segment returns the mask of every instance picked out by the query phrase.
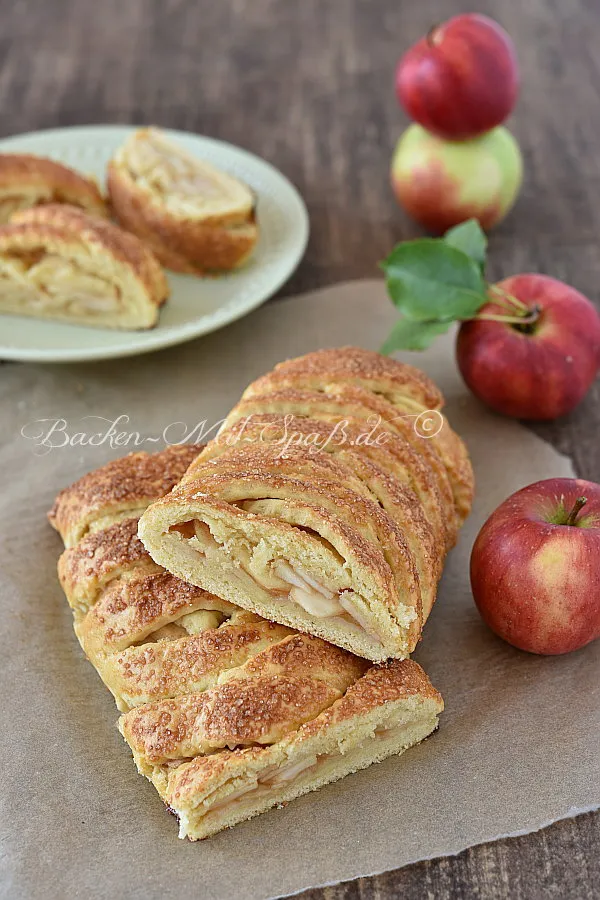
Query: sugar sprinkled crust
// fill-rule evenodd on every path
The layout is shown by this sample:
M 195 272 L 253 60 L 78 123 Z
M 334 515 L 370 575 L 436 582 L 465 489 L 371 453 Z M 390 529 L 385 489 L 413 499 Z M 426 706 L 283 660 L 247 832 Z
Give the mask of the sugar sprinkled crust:
M 418 409 L 440 409 L 443 405 L 443 396 L 435 384 L 420 370 L 410 365 L 401 363 L 389 357 L 361 348 L 348 346 L 320 350 L 277 364 L 273 370 L 252 383 L 243 394 L 243 398 L 260 395 L 288 387 L 312 389 L 316 387 L 325 390 L 328 384 L 344 384 L 358 386 L 368 386 L 373 392 L 392 399 L 398 395 L 415 404 Z
M 11 216 L 19 210 L 51 203 L 63 203 L 78 207 L 93 215 L 106 218 L 108 214 L 105 202 L 95 182 L 68 167 L 49 159 L 31 154 L 0 154 L 0 223 L 8 222 Z
M 69 545 L 59 561 L 59 575 L 75 616 L 75 631 L 84 649 L 123 711 L 119 726 L 133 752 L 139 770 L 153 782 L 163 800 L 180 819 L 180 836 L 198 840 L 417 743 L 435 728 L 443 702 L 417 664 L 409 660 L 376 666 L 317 638 L 265 620 L 166 573 L 150 557 L 135 534 L 136 517 L 120 517 L 124 509 L 140 509 L 172 486 L 199 452 L 200 447 L 180 447 L 154 454 L 138 453 L 110 463 L 60 493 L 49 518 Z
M 96 520 L 106 521 L 106 517 L 120 518 L 122 511 L 137 510 L 139 514 L 153 501 L 163 496 L 181 479 L 186 470 L 202 449 L 200 445 L 169 446 L 159 453 L 151 454 L 141 451 L 114 460 L 86 475 L 59 493 L 51 510 L 48 515 L 50 523 L 60 534 L 66 546 L 70 546 L 84 536 Z

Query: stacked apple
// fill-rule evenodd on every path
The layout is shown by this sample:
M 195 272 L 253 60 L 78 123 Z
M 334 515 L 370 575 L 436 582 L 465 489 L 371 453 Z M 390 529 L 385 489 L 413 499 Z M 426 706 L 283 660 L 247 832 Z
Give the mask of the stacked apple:
M 514 204 L 522 181 L 522 158 L 517 142 L 502 124 L 512 111 L 518 94 L 519 80 L 515 49 L 509 35 L 493 20 L 478 14 L 463 14 L 435 27 L 406 53 L 397 67 L 396 87 L 399 100 L 415 123 L 406 130 L 398 142 L 392 161 L 392 186 L 399 202 L 411 216 L 432 232 L 440 233 L 470 218 L 476 218 L 486 231 L 501 220 Z

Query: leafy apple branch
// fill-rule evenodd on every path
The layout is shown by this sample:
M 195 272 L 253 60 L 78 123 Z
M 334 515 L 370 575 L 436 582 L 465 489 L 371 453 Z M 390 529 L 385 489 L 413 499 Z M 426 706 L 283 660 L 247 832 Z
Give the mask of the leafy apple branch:
M 441 238 L 427 238 L 404 242 L 396 246 L 381 266 L 385 273 L 387 290 L 392 301 L 401 314 L 380 351 L 386 354 L 398 349 L 421 350 L 429 346 L 435 337 L 448 331 L 453 322 L 474 319 L 512 324 L 525 331 L 532 327 L 540 315 L 538 307 L 530 308 L 498 286 L 485 281 L 487 239 L 476 219 L 471 219 L 451 229 Z M 486 305 L 491 303 L 505 311 L 501 313 L 479 311 Z

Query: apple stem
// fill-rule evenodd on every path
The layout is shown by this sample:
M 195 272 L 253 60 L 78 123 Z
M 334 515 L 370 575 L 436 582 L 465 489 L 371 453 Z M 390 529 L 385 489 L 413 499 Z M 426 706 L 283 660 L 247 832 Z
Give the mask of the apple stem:
M 427 33 L 425 39 L 429 47 L 436 48 L 440 42 L 440 23 L 436 23 L 436 24 L 432 26 Z
M 573 506 L 566 519 L 565 525 L 570 526 L 576 525 L 577 516 L 583 507 L 587 502 L 587 498 L 582 496 L 582 497 L 577 498 Z
M 515 296 L 505 291 L 497 285 L 491 283 L 488 287 L 490 292 L 493 293 L 509 302 L 512 307 L 519 309 L 524 315 L 529 313 L 529 308 Z
M 515 308 L 508 303 L 503 301 L 496 297 L 493 301 L 494 305 L 498 306 L 502 308 L 511 314 L 515 314 Z
M 539 309 L 535 309 L 527 312 L 529 313 L 526 315 L 518 315 L 520 316 L 507 315 L 509 316 L 483 313 L 477 315 L 472 318 L 483 321 L 491 321 L 524 326 L 531 325 L 535 323 L 539 315 Z

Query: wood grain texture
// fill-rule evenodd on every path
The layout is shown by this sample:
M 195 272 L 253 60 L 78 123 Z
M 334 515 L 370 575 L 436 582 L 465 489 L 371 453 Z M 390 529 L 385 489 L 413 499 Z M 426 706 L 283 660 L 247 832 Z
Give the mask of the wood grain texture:
M 378 262 L 396 242 L 420 233 L 395 205 L 387 182 L 392 147 L 406 123 L 393 95 L 393 72 L 399 54 L 432 24 L 460 11 L 460 5 L 449 0 L 339 0 L 327 3 L 322 0 L 127 0 L 5 0 L 0 31 L 0 134 L 5 135 L 48 127 L 94 123 L 151 123 L 195 131 L 242 145 L 275 163 L 295 182 L 308 202 L 312 231 L 307 257 L 280 294 L 290 294 L 347 279 L 375 276 Z M 600 11 L 597 0 L 478 0 L 477 9 L 494 16 L 515 36 L 521 63 L 524 89 L 511 125 L 524 151 L 527 179 L 516 209 L 491 237 L 491 277 L 538 270 L 570 282 L 598 303 L 600 287 L 600 117 L 600 55 L 597 51 Z M 473 848 L 454 858 L 427 862 L 380 876 L 305 894 L 306 900 L 413 898 L 593 898 L 599 896 L 600 814 L 593 814 L 557 824 L 537 834 Z M 536 427 L 537 432 L 573 458 L 581 475 L 600 482 L 600 387 L 597 383 L 577 411 L 561 422 Z

